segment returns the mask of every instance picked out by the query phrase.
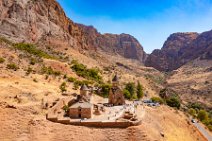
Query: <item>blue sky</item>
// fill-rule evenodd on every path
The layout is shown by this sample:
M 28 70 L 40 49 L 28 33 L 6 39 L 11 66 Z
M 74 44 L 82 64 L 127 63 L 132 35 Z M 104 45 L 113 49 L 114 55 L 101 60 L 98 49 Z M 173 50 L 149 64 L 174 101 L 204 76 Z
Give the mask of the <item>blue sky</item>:
M 116 34 L 127 33 L 133 35 L 141 44 L 144 48 L 147 53 L 151 53 L 152 50 L 161 48 L 163 44 L 169 35 L 176 32 L 193 32 L 193 31 L 201 33 L 212 29 L 212 0 L 57 0 L 63 8 L 67 16 L 75 22 L 80 23 L 87 25 L 93 25 L 101 33 L 111 33 Z

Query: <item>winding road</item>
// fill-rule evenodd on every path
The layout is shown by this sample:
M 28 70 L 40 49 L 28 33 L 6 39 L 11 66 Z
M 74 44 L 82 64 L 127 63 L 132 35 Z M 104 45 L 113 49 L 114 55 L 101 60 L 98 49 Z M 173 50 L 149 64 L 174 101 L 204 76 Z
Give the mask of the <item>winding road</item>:
M 201 124 L 197 123 L 193 123 L 194 127 L 195 125 L 196 127 L 203 135 L 208 141 L 212 141 L 212 136 L 211 135 Z

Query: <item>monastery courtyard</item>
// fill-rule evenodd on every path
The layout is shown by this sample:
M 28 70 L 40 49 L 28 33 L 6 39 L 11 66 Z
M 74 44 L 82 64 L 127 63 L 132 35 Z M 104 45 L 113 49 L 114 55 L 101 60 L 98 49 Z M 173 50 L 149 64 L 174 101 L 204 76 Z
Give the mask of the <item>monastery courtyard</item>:
M 51 121 L 66 124 L 79 125 L 84 126 L 107 127 L 122 127 L 135 126 L 140 124 L 142 119 L 145 115 L 145 111 L 143 107 L 139 102 L 129 101 L 125 100 L 124 96 L 121 89 L 119 87 L 119 83 L 117 75 L 112 79 L 112 86 L 110 90 L 108 98 L 97 98 L 100 97 L 92 93 L 94 88 L 89 88 L 85 85 L 82 85 L 80 89 L 80 94 L 77 94 L 74 98 L 67 96 L 60 99 L 50 108 L 47 115 L 47 119 Z

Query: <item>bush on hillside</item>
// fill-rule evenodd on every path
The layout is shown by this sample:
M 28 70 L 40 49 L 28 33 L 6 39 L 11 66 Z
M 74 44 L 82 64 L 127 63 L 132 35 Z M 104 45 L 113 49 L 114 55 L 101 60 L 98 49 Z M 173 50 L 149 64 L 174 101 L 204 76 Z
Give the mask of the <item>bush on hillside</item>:
M 142 98 L 144 94 L 143 91 L 143 87 L 140 83 L 139 80 L 136 88 L 137 97 L 138 99 Z
M 0 57 L 0 64 L 5 62 L 5 59 Z
M 35 65 L 37 61 L 36 60 L 35 58 L 31 58 L 30 60 L 30 64 L 33 65 Z
M 44 74 L 52 75 L 59 76 L 61 75 L 61 72 L 60 71 L 56 71 L 54 70 L 50 67 L 43 66 L 41 69 L 41 73 Z
M 33 72 L 33 69 L 30 67 L 28 67 L 26 71 L 26 75 L 28 75 Z
M 186 106 L 189 108 L 191 108 L 199 110 L 203 108 L 200 103 L 195 103 L 197 102 L 193 103 L 190 103 Z
M 168 106 L 173 107 L 177 107 L 175 108 L 179 109 L 181 105 L 180 101 L 178 97 L 172 97 L 168 99 L 167 98 L 166 102 Z
M 65 91 L 67 91 L 66 87 L 67 87 L 66 83 L 64 82 L 60 85 L 60 89 L 63 94 Z
M 164 103 L 163 99 L 162 99 L 159 97 L 153 97 L 151 98 L 152 102 L 163 104 Z
M 188 112 L 191 116 L 196 117 L 197 111 L 195 109 L 191 108 L 188 110 Z
M 130 82 L 126 84 L 125 89 L 129 91 L 130 95 L 130 99 L 133 99 L 134 98 L 136 93 L 135 94 L 136 90 L 135 83 L 131 82 Z
M 111 85 L 109 84 L 102 84 L 98 87 L 101 89 L 101 94 L 100 95 L 106 98 L 109 96 L 110 88 L 111 90 Z
M 81 77 L 85 78 L 89 80 L 93 80 L 99 83 L 103 82 L 102 81 L 102 78 L 99 73 L 100 73 L 98 69 L 97 68 L 93 68 L 89 69 L 84 65 L 79 63 L 75 60 L 73 60 L 72 63 L 71 69 L 75 72 L 76 72 L 77 75 Z
M 129 91 L 126 89 L 125 90 L 124 88 L 123 93 L 126 99 L 131 99 L 131 95 Z
M 15 71 L 16 71 L 20 68 L 14 63 L 9 63 L 11 64 L 7 64 L 7 69 L 11 69 Z
M 201 121 L 207 121 L 208 119 L 208 113 L 204 110 L 200 110 L 198 113 L 197 118 Z
M 72 77 L 68 77 L 67 80 L 69 82 L 75 82 L 76 80 L 76 78 Z
M 21 43 L 16 43 L 18 44 L 14 44 L 14 48 L 16 48 L 16 49 L 24 51 L 30 54 L 34 55 L 38 57 L 42 57 L 48 59 L 54 59 L 56 58 L 39 49 L 34 45 L 33 44 Z

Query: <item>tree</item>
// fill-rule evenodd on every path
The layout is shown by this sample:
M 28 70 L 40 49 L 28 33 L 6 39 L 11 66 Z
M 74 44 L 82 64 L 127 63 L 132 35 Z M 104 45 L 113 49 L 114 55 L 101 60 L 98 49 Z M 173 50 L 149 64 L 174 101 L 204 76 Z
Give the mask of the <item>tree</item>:
M 192 108 L 190 108 L 188 112 L 188 113 L 194 117 L 196 117 L 196 110 Z
M 142 98 L 144 94 L 143 93 L 143 88 L 139 81 L 138 80 L 137 89 L 136 93 L 137 91 L 137 97 L 138 99 Z
M 102 84 L 101 86 L 100 84 L 101 91 L 101 95 L 104 97 L 108 97 L 111 86 L 110 84 Z
M 204 121 L 208 120 L 208 113 L 204 110 L 200 110 L 197 116 L 197 118 L 201 121 L 203 121 L 206 120 Z
M 129 91 L 126 89 L 125 90 L 124 88 L 123 93 L 125 97 L 125 98 L 130 99 L 131 99 L 131 95 Z
M 66 87 L 67 87 L 66 83 L 64 82 L 60 85 L 60 89 L 63 94 L 65 91 L 67 91 Z
M 164 103 L 163 99 L 162 99 L 159 97 L 153 97 L 151 98 L 152 102 L 163 104 Z
M 16 71 L 20 68 L 14 63 L 10 63 L 12 64 L 7 64 L 7 69 L 11 69 L 15 71 Z
M 197 102 L 193 103 L 189 103 L 188 106 L 190 108 L 197 109 L 198 110 L 202 109 L 202 107 L 200 103 L 195 103 Z
M 167 98 L 166 102 L 168 106 L 173 107 L 177 107 L 175 108 L 179 109 L 181 104 L 180 105 L 180 101 L 178 97 L 172 97 L 168 99 Z
M 135 84 L 131 82 L 129 82 L 128 84 L 127 82 L 125 89 L 129 91 L 130 95 L 130 99 L 131 98 L 135 97 L 135 92 L 136 92 L 135 88 Z

